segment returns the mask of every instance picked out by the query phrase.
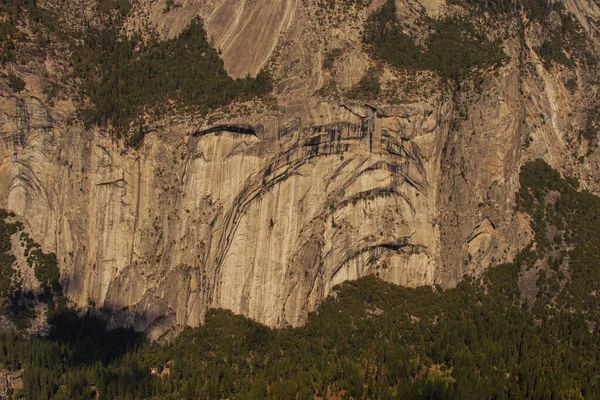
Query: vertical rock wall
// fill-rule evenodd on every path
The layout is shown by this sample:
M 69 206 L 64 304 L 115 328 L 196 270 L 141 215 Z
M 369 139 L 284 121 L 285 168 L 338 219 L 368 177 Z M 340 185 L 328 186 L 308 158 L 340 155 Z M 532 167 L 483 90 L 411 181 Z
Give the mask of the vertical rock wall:
M 40 88 L 47 65 L 18 72 L 26 81 L 26 90 L 17 94 L 0 81 L 0 203 L 18 214 L 44 250 L 56 252 L 66 292 L 76 305 L 105 311 L 113 326 L 131 326 L 157 337 L 186 325 L 199 325 L 208 307 L 224 307 L 272 326 L 300 325 L 337 283 L 372 273 L 397 284 L 412 286 L 436 284 L 451 288 L 466 274 L 478 274 L 493 265 L 512 259 L 529 241 L 528 222 L 514 210 L 520 165 L 527 159 L 543 157 L 555 167 L 579 178 L 586 187 L 597 192 L 598 152 L 592 149 L 583 163 L 577 160 L 588 144 L 574 142 L 590 79 L 580 70 L 574 71 L 581 85 L 574 91 L 566 90 L 565 77 L 573 71 L 546 70 L 534 51 L 534 40 L 506 42 L 510 61 L 496 71 L 482 71 L 484 85 L 477 94 L 465 88 L 455 99 L 444 94 L 443 83 L 434 77 L 419 79 L 384 69 L 382 76 L 387 83 L 414 78 L 416 95 L 400 91 L 389 99 L 367 104 L 322 94 L 329 81 L 346 88 L 359 81 L 371 61 L 360 48 L 360 25 L 373 8 L 355 12 L 346 25 L 334 21 L 320 32 L 315 5 L 292 2 L 187 2 L 164 14 L 159 3 L 136 10 L 164 23 L 172 36 L 192 18 L 185 11 L 204 14 L 208 29 L 223 46 L 225 62 L 234 75 L 257 71 L 269 57 L 276 84 L 271 104 L 247 103 L 202 116 L 173 116 L 151 124 L 140 150 L 129 149 L 100 129 L 87 130 L 79 123 L 74 101 L 65 98 L 50 106 Z M 332 45 L 344 49 L 329 71 L 321 66 Z M 257 51 L 250 42 L 244 54 L 244 38 L 265 44 Z M 439 13 L 443 5 L 436 1 L 426 12 Z M 268 16 L 271 24 L 262 23 L 254 14 Z

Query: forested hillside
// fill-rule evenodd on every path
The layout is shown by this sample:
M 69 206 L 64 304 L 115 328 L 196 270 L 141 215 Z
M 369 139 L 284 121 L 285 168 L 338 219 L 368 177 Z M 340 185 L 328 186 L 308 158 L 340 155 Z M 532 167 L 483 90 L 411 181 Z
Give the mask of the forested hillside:
M 573 180 L 563 178 L 542 161 L 526 163 L 521 172 L 522 187 L 518 195 L 519 209 L 531 217 L 536 240 L 511 263 L 497 266 L 479 278 L 467 278 L 455 288 L 443 291 L 441 287 L 402 288 L 371 277 L 339 286 L 303 327 L 274 330 L 223 310 L 210 311 L 202 328 L 187 328 L 176 340 L 167 344 L 149 344 L 131 330 L 104 332 L 105 324 L 89 314 L 81 319 L 69 313 L 54 318 L 52 335 L 41 339 L 9 334 L 0 335 L 0 367 L 24 368 L 25 389 L 21 396 L 30 399 L 109 399 L 196 399 L 200 398 L 279 399 L 310 399 L 333 395 L 356 399 L 528 399 L 595 398 L 600 394 L 598 334 L 600 280 L 598 276 L 600 198 L 579 190 Z M 519 288 L 534 288 L 531 302 Z M 524 282 L 533 272 L 534 281 Z
M 69 17 L 56 12 L 53 7 L 44 6 L 33 0 L 10 0 L 0 3 L 0 13 L 6 17 L 0 24 L 0 66 L 10 63 L 21 63 L 50 56 L 59 57 L 70 64 L 69 76 L 71 89 L 75 89 L 81 103 L 81 118 L 88 128 L 97 124 L 121 139 L 124 135 L 129 145 L 137 147 L 143 138 L 145 117 L 156 118 L 164 115 L 164 111 L 182 112 L 192 109 L 204 112 L 226 105 L 235 100 L 245 100 L 269 93 L 271 89 L 270 78 L 265 70 L 255 78 L 233 79 L 227 74 L 218 52 L 210 43 L 200 18 L 195 18 L 181 34 L 169 40 L 161 40 L 155 31 L 143 39 L 138 32 L 128 37 L 123 30 L 124 21 L 133 6 L 129 0 L 102 0 L 95 3 L 94 17 L 77 27 L 61 24 L 62 20 Z M 25 84 L 18 77 L 11 75 L 11 85 L 16 90 Z M 58 84 L 46 91 L 57 91 Z
M 21 399 L 570 399 L 600 399 L 600 196 L 598 131 L 600 127 L 597 3 L 581 0 L 417 0 L 395 1 L 339 0 L 258 2 L 97 0 L 75 1 L 1 0 L 0 13 L 0 197 L 0 370 L 23 371 L 23 389 L 8 394 Z
M 164 42 L 152 37 L 147 43 L 138 38 L 125 38 L 120 36 L 117 28 L 89 29 L 83 37 L 83 44 L 74 48 L 75 71 L 84 78 L 86 92 L 94 104 L 83 113 L 87 122 L 102 125 L 111 124 L 119 135 L 130 126 L 141 112 L 160 113 L 178 108 L 179 112 L 187 107 L 196 107 L 203 110 L 210 110 L 227 104 L 236 99 L 241 100 L 270 92 L 271 87 L 268 75 L 264 71 L 255 79 L 250 78 L 234 80 L 227 73 L 217 52 L 209 43 L 201 21 L 196 18 L 179 37 Z M 132 137 L 129 144 L 137 145 L 140 138 Z

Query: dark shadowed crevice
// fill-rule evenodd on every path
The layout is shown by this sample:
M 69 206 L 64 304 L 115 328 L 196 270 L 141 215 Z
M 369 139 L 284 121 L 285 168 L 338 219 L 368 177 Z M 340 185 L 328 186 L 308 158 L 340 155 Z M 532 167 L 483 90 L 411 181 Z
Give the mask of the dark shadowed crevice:
M 236 133 L 244 135 L 249 135 L 253 136 L 258 137 L 256 132 L 253 127 L 248 127 L 237 125 L 218 125 L 208 129 L 195 131 L 192 135 L 194 137 L 200 137 L 219 132 L 225 132 Z

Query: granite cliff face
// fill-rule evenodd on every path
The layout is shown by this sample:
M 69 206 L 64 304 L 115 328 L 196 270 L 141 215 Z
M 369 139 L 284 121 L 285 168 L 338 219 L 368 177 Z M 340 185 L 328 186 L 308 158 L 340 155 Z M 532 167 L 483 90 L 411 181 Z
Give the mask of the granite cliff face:
M 540 156 L 566 174 L 577 177 L 584 187 L 598 194 L 598 151 L 592 142 L 577 140 L 577 132 L 583 128 L 597 88 L 593 73 L 581 66 L 548 68 L 534 50 L 539 44 L 535 23 L 526 28 L 524 38 L 505 39 L 503 46 L 510 59 L 496 70 L 484 71 L 479 91 L 465 89 L 450 97 L 438 76 L 429 72 L 399 72 L 385 66 L 378 71 L 386 95 L 364 101 L 350 100 L 344 95 L 375 63 L 361 47 L 364 22 L 384 1 L 323 4 L 318 1 L 210 1 L 184 0 L 167 9 L 165 3 L 142 0 L 134 4 L 127 21 L 128 31 L 151 25 L 168 38 L 177 35 L 195 15 L 200 15 L 231 76 L 242 77 L 268 67 L 274 77 L 274 92 L 267 100 L 233 104 L 204 116 L 182 113 L 151 122 L 141 148 L 132 150 L 100 128 L 86 128 L 77 118 L 78 101 L 70 88 L 51 98 L 43 89 L 69 67 L 51 60 L 4 67 L 6 73 L 17 74 L 27 85 L 19 92 L 0 78 L 1 206 L 15 212 L 45 251 L 56 252 L 66 293 L 78 307 L 104 309 L 113 326 L 132 326 L 156 338 L 187 325 L 198 326 L 209 307 L 227 308 L 271 326 L 301 325 L 336 283 L 370 274 L 401 285 L 456 285 L 465 274 L 477 274 L 512 257 L 531 240 L 528 221 L 514 210 L 520 164 Z M 408 20 L 450 12 L 444 1 L 414 1 L 396 1 L 397 14 Z M 595 2 L 570 0 L 564 3 L 585 29 L 593 47 L 599 8 Z M 333 52 L 337 55 L 329 65 L 323 61 Z

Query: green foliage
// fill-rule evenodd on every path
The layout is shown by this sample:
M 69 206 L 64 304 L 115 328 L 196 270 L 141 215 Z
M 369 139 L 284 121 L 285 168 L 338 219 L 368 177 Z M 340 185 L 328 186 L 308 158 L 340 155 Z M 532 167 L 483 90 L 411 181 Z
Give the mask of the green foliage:
M 577 83 L 577 79 L 573 78 L 569 78 L 565 83 L 565 87 L 572 93 L 576 92 L 575 91 L 578 87 Z
M 130 147 L 138 149 L 142 144 L 146 133 L 144 129 L 142 124 L 140 122 L 138 130 L 134 134 L 130 136 L 127 143 Z
M 8 77 L 9 82 L 9 86 L 17 93 L 21 91 L 25 88 L 26 84 L 25 83 L 22 79 L 17 76 L 13 74 L 9 74 Z
M 166 13 L 172 10 L 175 6 L 174 0 L 166 0 L 165 7 L 163 10 L 163 13 Z
M 600 332 L 590 328 L 600 323 L 600 305 L 595 294 L 600 292 L 598 221 L 600 217 L 600 199 L 584 191 L 580 193 L 574 180 L 565 179 L 541 160 L 526 164 L 521 171 L 521 188 L 517 196 L 520 210 L 533 216 L 536 244 L 525 248 L 513 262 L 491 269 L 479 279 L 467 278 L 455 288 L 443 291 L 439 286 L 411 289 L 388 284 L 372 276 L 336 287 L 334 296 L 326 299 L 303 327 L 274 330 L 224 310 L 209 310 L 203 327 L 185 329 L 173 342 L 163 345 L 145 343 L 131 331 L 105 332 L 105 324 L 90 315 L 78 320 L 72 313 L 54 320 L 56 327 L 50 338 L 27 339 L 0 335 L 0 364 L 25 368 L 25 392 L 30 399 L 69 398 L 94 399 L 93 384 L 100 399 L 299 399 L 325 398 L 327 394 L 350 399 L 525 399 L 596 398 L 600 392 L 598 349 Z M 539 244 L 544 227 L 561 224 L 569 250 L 569 281 L 562 286 L 554 284 L 551 270 L 540 272 L 540 290 L 534 308 L 523 307 L 518 283 L 522 267 L 531 267 L 547 257 L 553 244 Z
M 199 19 L 194 19 L 179 37 L 164 41 L 154 39 L 147 43 L 135 38 L 129 39 L 120 37 L 115 29 L 98 30 L 90 28 L 85 38 L 84 44 L 74 49 L 74 63 L 76 71 L 84 80 L 87 94 L 95 105 L 85 112 L 86 120 L 94 124 L 111 125 L 122 134 L 142 110 L 159 112 L 167 110 L 169 106 L 196 107 L 206 110 L 225 105 L 236 99 L 246 99 L 269 92 L 272 88 L 267 72 L 261 72 L 256 79 L 247 78 L 234 80 L 228 76 L 217 52 L 208 42 L 204 29 Z
M 132 6 L 129 0 L 96 0 L 100 23 L 88 24 L 84 32 L 72 31 L 58 25 L 59 19 L 50 11 L 40 6 L 36 0 L 10 0 L 0 3 L 0 14 L 7 16 L 0 24 L 0 63 L 17 62 L 19 54 L 36 51 L 44 53 L 48 42 L 56 40 L 71 47 L 71 61 L 76 76 L 81 82 L 82 97 L 90 100 L 91 106 L 87 109 L 82 110 L 82 116 L 88 127 L 94 124 L 111 127 L 118 136 L 129 134 L 133 123 L 143 115 L 155 117 L 168 110 L 197 109 L 207 111 L 230 103 L 235 100 L 247 100 L 270 92 L 272 87 L 268 73 L 264 70 L 255 78 L 232 79 L 228 76 L 218 52 L 210 45 L 200 19 L 196 18 L 178 37 L 163 41 L 156 37 L 142 40 L 139 36 L 127 37 L 122 34 L 124 21 Z M 25 22 L 31 25 L 34 38 L 40 42 L 32 46 L 18 46 L 29 38 L 20 32 Z M 132 137 L 126 142 L 141 143 L 133 127 Z M 168 2 L 166 6 L 175 7 L 175 2 Z M 14 81 L 17 88 L 20 82 Z
M 564 7 L 560 1 L 536 0 L 450 0 L 447 4 L 454 4 L 463 5 L 482 10 L 496 16 L 503 14 L 515 14 L 523 11 L 529 20 L 535 21 L 546 20 L 552 10 L 560 10 Z
M 16 46 L 20 40 L 19 41 L 20 36 L 19 32 L 14 24 L 9 22 L 0 22 L 0 64 L 4 65 L 8 62 L 12 62 L 16 61 Z
M 0 365 L 13 369 L 24 368 L 24 394 L 27 399 L 39 399 L 62 398 L 66 394 L 73 398 L 91 400 L 95 398 L 90 388 L 97 372 L 101 375 L 98 382 L 111 381 L 113 371 L 107 372 L 104 366 L 134 349 L 141 341 L 141 336 L 130 330 L 120 329 L 106 333 L 106 323 L 90 314 L 78 317 L 73 313 L 65 313 L 53 320 L 54 328 L 48 337 L 25 339 L 19 336 L 0 334 Z M 130 369 L 122 371 L 123 378 L 127 377 L 136 386 L 149 374 L 137 368 L 137 360 L 130 360 Z M 88 374 L 80 374 L 82 365 L 87 367 Z M 124 379 L 119 385 L 127 385 Z M 98 385 L 104 392 L 105 387 Z
M 380 93 L 381 89 L 379 76 L 378 72 L 374 69 L 369 69 L 361 79 L 347 94 L 348 97 L 354 99 L 373 99 L 377 97 Z
M 48 305 L 47 315 L 47 319 L 51 320 L 58 314 L 65 312 L 67 309 L 67 299 L 63 292 L 60 282 L 60 273 L 55 253 L 44 253 L 40 245 L 30 238 L 27 233 L 21 232 L 20 236 L 22 243 L 26 243 L 25 254 L 29 266 L 33 268 L 36 279 L 40 282 L 42 289 L 42 293 L 38 294 L 37 298 Z M 31 312 L 28 312 L 27 304 L 14 304 L 21 311 L 13 313 L 16 315 L 24 313 L 26 318 L 32 317 Z
M 65 40 L 73 40 L 73 33 L 60 29 L 59 19 L 52 11 L 41 6 L 39 0 L 2 0 L 0 4 L 0 66 L 9 63 L 22 63 L 27 62 L 36 57 L 44 58 L 51 41 L 50 36 L 59 35 Z
M 6 220 L 9 216 L 8 212 L 0 208 L 0 315 L 5 315 L 9 313 L 10 300 L 14 292 L 17 288 L 13 279 L 15 272 L 13 268 L 13 264 L 16 260 L 11 251 L 12 247 L 11 241 L 11 237 L 18 229 L 16 224 L 7 222 Z
M 566 66 L 573 66 L 573 61 L 566 55 L 564 51 L 566 47 L 564 42 L 563 37 L 560 33 L 556 32 L 549 39 L 545 40 L 542 44 L 537 50 L 537 52 L 544 61 L 546 68 L 550 69 L 553 61 Z
M 414 43 L 412 39 L 403 32 L 397 20 L 395 10 L 395 6 L 393 1 L 387 1 L 383 6 L 370 17 L 366 25 L 364 37 L 364 41 L 373 56 L 377 59 L 388 62 L 395 67 L 405 69 L 424 69 L 427 67 L 422 64 L 423 59 L 424 49 Z
M 450 17 L 438 20 L 428 20 L 431 33 L 427 39 L 424 46 L 417 45 L 411 37 L 404 32 L 402 24 L 397 20 L 393 1 L 388 1 L 369 18 L 363 39 L 368 49 L 375 58 L 390 64 L 396 68 L 414 70 L 430 70 L 435 71 L 445 79 L 461 80 L 465 77 L 475 68 L 486 68 L 503 62 L 505 56 L 499 43 L 491 42 L 466 19 L 455 17 Z
M 114 11 L 119 13 L 123 17 L 128 14 L 132 7 L 131 2 L 127 0 L 98 0 L 98 11 L 104 14 L 109 14 Z
M 8 317 L 16 326 L 20 330 L 28 327 L 30 319 L 35 317 L 34 305 L 36 299 L 46 303 L 48 307 L 47 318 L 51 319 L 67 310 L 67 300 L 63 293 L 62 287 L 59 281 L 60 277 L 56 256 L 52 253 L 44 253 L 39 245 L 28 236 L 23 230 L 23 225 L 18 222 L 8 222 L 8 218 L 15 215 L 0 208 L 0 316 Z M 25 252 L 29 266 L 33 267 L 35 275 L 42 286 L 42 292 L 36 294 L 31 292 L 23 293 L 19 276 L 13 266 L 16 261 L 13 251 L 11 237 L 21 230 L 19 237 L 22 244 L 26 245 Z
M 582 28 L 575 18 L 567 11 L 562 1 L 544 0 L 487 0 L 483 1 L 477 0 L 452 0 L 451 4 L 465 5 L 476 11 L 485 11 L 494 17 L 511 16 L 520 18 L 522 12 L 528 20 L 541 25 L 542 29 L 542 35 L 545 39 L 539 47 L 534 49 L 543 60 L 547 69 L 551 68 L 554 63 L 569 66 L 574 65 L 575 60 L 580 60 L 589 65 L 596 64 L 596 57 L 588 49 L 587 39 Z M 556 27 L 552 20 L 551 15 L 554 11 L 559 18 L 560 23 Z
M 365 7 L 369 5 L 369 0 L 342 0 L 344 1 L 338 0 L 318 0 L 319 7 L 324 8 L 328 8 L 332 10 L 335 9 L 336 5 L 344 7 L 346 11 L 351 7 L 356 7 L 360 9 Z
M 537 161 L 524 166 L 521 176 L 522 186 L 519 193 L 519 208 L 532 216 L 532 224 L 535 234 L 538 258 L 543 259 L 550 252 L 565 247 L 570 249 L 558 259 L 550 259 L 550 264 L 555 261 L 554 271 L 548 271 L 546 278 L 542 277 L 540 284 L 546 287 L 545 295 L 538 300 L 536 307 L 540 310 L 551 308 L 566 314 L 577 314 L 592 324 L 600 322 L 598 312 L 600 304 L 595 293 L 600 291 L 600 271 L 596 267 L 600 262 L 600 234 L 598 230 L 598 222 L 600 218 L 600 199 L 587 191 L 578 191 L 577 181 L 570 179 L 562 179 L 559 174 L 542 161 Z M 565 256 L 568 257 L 568 269 L 569 279 L 560 279 L 558 268 Z M 552 241 L 549 235 L 550 227 L 558 231 Z
M 11 30 L 16 30 L 16 26 L 21 22 L 22 23 L 25 16 L 33 23 L 42 25 L 53 32 L 57 27 L 57 20 L 50 11 L 40 6 L 38 0 L 3 0 L 0 4 L 0 12 L 1 12 L 7 15 L 7 21 L 4 22 L 12 26 Z
M 589 110 L 587 114 L 586 123 L 584 129 L 580 132 L 582 137 L 586 139 L 587 141 L 592 142 L 597 139 L 598 135 L 598 130 L 600 130 L 600 106 L 597 105 Z
M 6 17 L 0 19 L 0 65 L 4 65 L 9 62 L 17 62 L 18 46 L 27 41 L 27 36 L 17 27 L 25 14 L 31 14 L 36 15 L 37 6 L 32 1 L 18 0 L 8 0 L 0 2 L 0 14 Z
M 459 18 L 448 18 L 436 21 L 432 25 L 434 31 L 427 40 L 427 53 L 426 64 L 430 66 L 429 68 L 438 71 L 443 77 L 452 78 L 459 80 L 466 75 L 474 68 L 485 69 L 502 63 L 506 57 L 499 42 L 489 42 L 483 34 L 477 31 L 472 23 Z

